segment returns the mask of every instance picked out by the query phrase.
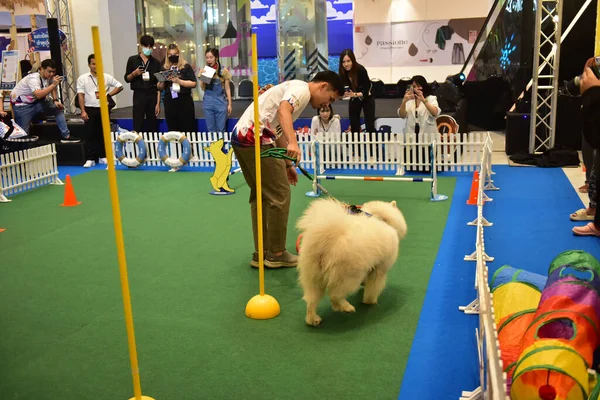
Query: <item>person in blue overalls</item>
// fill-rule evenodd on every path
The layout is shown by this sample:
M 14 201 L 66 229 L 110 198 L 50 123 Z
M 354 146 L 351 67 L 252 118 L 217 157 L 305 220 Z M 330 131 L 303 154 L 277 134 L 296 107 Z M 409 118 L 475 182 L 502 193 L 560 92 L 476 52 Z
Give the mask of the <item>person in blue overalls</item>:
M 204 68 L 200 73 L 201 87 L 204 92 L 203 109 L 208 132 L 225 132 L 227 117 L 232 111 L 231 102 L 231 92 L 230 87 L 231 73 L 225 68 L 221 68 L 218 49 L 214 48 L 210 48 L 205 52 L 206 65 L 216 70 L 215 74 L 209 82 L 202 74 L 206 73 Z

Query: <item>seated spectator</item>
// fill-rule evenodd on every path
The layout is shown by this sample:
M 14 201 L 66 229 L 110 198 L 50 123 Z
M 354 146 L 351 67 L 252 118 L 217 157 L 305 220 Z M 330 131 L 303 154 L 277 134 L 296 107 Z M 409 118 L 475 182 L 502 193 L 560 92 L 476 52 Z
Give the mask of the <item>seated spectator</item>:
M 63 81 L 62 77 L 56 75 L 56 63 L 50 59 L 46 59 L 41 64 L 39 72 L 34 72 L 29 74 L 19 81 L 11 93 L 11 102 L 15 116 L 15 121 L 25 132 L 29 133 L 31 122 L 41 114 L 47 117 L 54 116 L 62 137 L 61 143 L 77 142 L 81 141 L 70 134 L 63 111 L 64 107 L 58 98 L 57 86 Z M 51 93 L 53 98 L 48 98 Z
M 311 133 L 314 135 L 321 133 L 334 133 L 336 140 L 341 140 L 341 133 L 340 116 L 336 114 L 336 115 L 333 114 L 333 110 L 331 104 L 330 104 L 319 109 L 317 115 L 313 117 L 311 125 Z

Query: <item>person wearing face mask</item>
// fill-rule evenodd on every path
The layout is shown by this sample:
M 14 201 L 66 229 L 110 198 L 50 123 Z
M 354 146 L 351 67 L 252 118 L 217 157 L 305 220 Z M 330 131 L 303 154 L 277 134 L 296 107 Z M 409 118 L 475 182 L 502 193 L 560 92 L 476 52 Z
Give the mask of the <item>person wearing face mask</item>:
M 132 112 L 133 124 L 133 130 L 137 132 L 144 132 L 144 121 L 147 120 L 147 132 L 158 132 L 158 124 L 157 117 L 160 112 L 160 93 L 157 89 L 157 79 L 154 74 L 160 72 L 161 68 L 160 62 L 152 56 L 154 44 L 154 37 L 147 35 L 143 35 L 140 39 L 141 53 L 132 56 L 128 59 L 124 78 L 133 92 L 133 108 Z
M 440 114 L 441 110 L 438 104 L 436 96 L 432 95 L 432 89 L 423 76 L 419 75 L 412 77 L 405 94 L 401 105 L 397 111 L 399 117 L 407 120 L 403 133 L 438 133 L 436 117 Z
M 225 132 L 227 116 L 231 114 L 231 96 L 230 87 L 231 73 L 225 68 L 221 68 L 218 49 L 214 48 L 210 48 L 205 52 L 206 65 L 216 70 L 216 73 L 208 84 L 201 82 L 201 87 L 204 92 L 203 105 L 203 110 L 208 132 Z M 200 74 L 204 73 L 203 69 Z
M 367 70 L 361 65 L 357 63 L 353 50 L 345 49 L 340 56 L 339 69 L 339 74 L 343 79 L 345 87 L 345 92 L 343 98 L 349 100 L 349 112 L 351 128 L 352 133 L 359 133 L 361 129 L 360 119 L 361 109 L 364 113 L 365 125 L 366 130 L 369 134 L 369 140 L 373 142 L 376 138 L 375 134 L 376 130 L 375 125 L 375 101 L 371 93 L 371 82 Z M 377 147 L 372 145 L 371 154 L 377 158 Z M 359 157 L 361 148 L 359 146 Z
M 171 70 L 175 72 L 169 76 L 168 81 L 158 83 L 157 86 L 160 91 L 164 91 L 164 99 L 165 115 L 166 121 L 169 131 L 176 131 L 186 133 L 197 131 L 197 127 L 195 115 L 195 110 L 191 90 L 197 86 L 195 74 L 192 68 L 180 55 L 180 50 L 176 44 L 170 44 L 167 48 L 167 56 L 164 61 L 162 70 L 165 71 Z

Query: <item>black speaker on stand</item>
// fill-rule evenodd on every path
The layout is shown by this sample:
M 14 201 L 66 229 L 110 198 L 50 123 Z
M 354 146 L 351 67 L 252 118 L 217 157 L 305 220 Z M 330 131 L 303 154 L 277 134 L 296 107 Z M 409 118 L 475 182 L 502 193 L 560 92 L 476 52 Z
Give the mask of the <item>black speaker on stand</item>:
M 581 107 L 582 106 L 581 97 L 574 97 L 559 94 L 557 100 L 557 106 L 555 132 L 555 146 L 560 146 L 567 147 L 574 150 L 581 150 L 582 146 L 582 128 L 583 130 Z
M 531 117 L 531 113 L 512 112 L 508 112 L 506 116 L 506 127 L 505 148 L 505 152 L 508 156 L 518 153 L 529 153 L 529 138 Z
M 64 77 L 62 59 L 62 51 L 60 43 L 59 29 L 58 20 L 55 18 L 48 18 L 47 23 L 49 42 L 50 48 L 51 58 L 56 64 L 56 75 Z M 62 83 L 58 89 L 58 93 L 60 101 L 64 103 L 62 96 Z

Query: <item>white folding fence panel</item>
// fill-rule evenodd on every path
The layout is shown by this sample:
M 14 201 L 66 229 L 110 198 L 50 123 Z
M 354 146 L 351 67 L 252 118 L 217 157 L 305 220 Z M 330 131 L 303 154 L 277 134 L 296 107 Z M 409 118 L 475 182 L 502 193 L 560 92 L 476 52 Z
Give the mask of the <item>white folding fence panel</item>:
M 481 161 L 481 154 L 484 143 L 489 136 L 488 132 L 473 132 L 466 134 L 454 134 L 444 135 L 437 133 L 428 134 L 400 133 L 352 133 L 346 132 L 335 134 L 330 133 L 313 135 L 297 132 L 297 138 L 302 155 L 300 166 L 311 169 L 314 156 L 311 150 L 311 141 L 316 140 L 321 173 L 326 169 L 358 170 L 367 168 L 372 171 L 395 171 L 401 169 L 419 172 L 428 172 L 431 165 L 431 144 L 435 141 L 436 145 L 434 151 L 438 171 L 474 171 Z M 192 156 L 188 165 L 192 167 L 207 168 L 214 168 L 214 161 L 210 153 L 203 150 L 216 140 L 223 139 L 226 148 L 230 148 L 231 136 L 229 132 L 219 133 L 194 132 L 184 133 L 190 142 L 192 150 Z M 158 146 L 162 133 L 151 133 L 145 132 L 141 135 L 147 146 L 147 157 L 145 165 L 154 166 L 165 166 L 158 154 Z M 171 142 L 167 147 L 167 155 L 178 158 L 182 151 L 180 142 Z M 131 142 L 127 142 L 124 147 L 124 156 L 135 158 L 138 153 L 137 146 Z M 232 161 L 232 169 L 239 166 L 234 154 Z M 113 145 L 119 133 L 112 132 Z
M 56 157 L 56 149 L 54 144 L 50 144 L 25 150 L 0 155 L 0 202 L 9 202 L 8 196 L 27 190 L 51 184 L 63 184 L 58 177 L 58 173 Z

